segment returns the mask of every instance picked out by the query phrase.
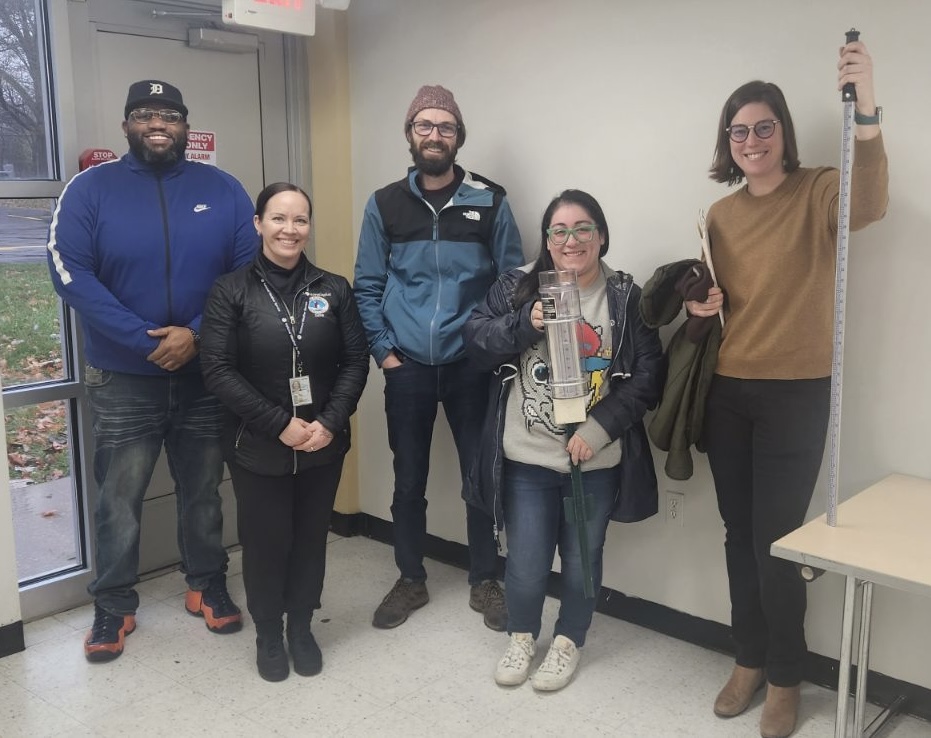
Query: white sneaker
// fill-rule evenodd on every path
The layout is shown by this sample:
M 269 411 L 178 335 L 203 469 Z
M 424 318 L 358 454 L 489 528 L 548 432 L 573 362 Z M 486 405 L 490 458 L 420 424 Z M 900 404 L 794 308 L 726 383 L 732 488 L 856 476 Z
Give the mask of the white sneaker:
M 580 658 L 580 653 L 574 642 L 562 635 L 557 635 L 549 649 L 544 661 L 531 678 L 532 687 L 538 691 L 555 691 L 563 688 L 568 684 L 577 668 Z
M 535 642 L 531 633 L 512 633 L 507 651 L 497 665 L 494 677 L 497 684 L 503 686 L 516 686 L 521 684 L 527 679 L 532 661 L 535 654 Z

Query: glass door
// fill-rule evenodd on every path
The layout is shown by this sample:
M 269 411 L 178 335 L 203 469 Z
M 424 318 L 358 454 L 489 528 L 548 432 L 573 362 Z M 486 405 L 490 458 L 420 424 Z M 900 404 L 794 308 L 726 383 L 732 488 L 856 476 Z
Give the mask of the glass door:
M 219 0 L 171 0 L 165 13 L 153 14 L 152 3 L 135 0 L 3 0 L 0 4 L 0 362 L 18 577 L 24 621 L 88 601 L 86 588 L 94 573 L 93 511 L 96 495 L 93 479 L 91 423 L 84 396 L 80 330 L 53 291 L 44 259 L 48 225 L 64 184 L 76 173 L 80 151 L 102 147 L 122 156 L 127 146 L 120 127 L 127 85 L 139 79 L 161 78 L 179 85 L 191 110 L 191 128 L 213 135 L 216 164 L 239 178 L 253 197 L 267 182 L 291 179 L 293 152 L 299 135 L 291 132 L 286 90 L 303 88 L 304 72 L 288 61 L 288 46 L 280 34 L 257 32 L 258 47 L 245 55 L 189 46 L 189 27 L 212 27 L 219 22 Z M 157 468 L 146 497 L 141 546 L 141 573 L 177 562 L 174 488 L 163 459 Z M 223 484 L 225 543 L 235 543 L 235 505 L 228 481 Z
M 62 184 L 60 136 L 54 111 L 67 111 L 69 101 L 56 101 L 51 82 L 50 14 L 62 13 L 37 0 L 6 0 L 0 4 L 0 370 L 16 556 L 16 569 L 21 588 L 27 592 L 71 572 L 78 580 L 71 589 L 83 590 L 88 558 L 84 523 L 86 518 L 80 442 L 82 418 L 73 325 L 49 281 L 45 257 L 46 233 Z

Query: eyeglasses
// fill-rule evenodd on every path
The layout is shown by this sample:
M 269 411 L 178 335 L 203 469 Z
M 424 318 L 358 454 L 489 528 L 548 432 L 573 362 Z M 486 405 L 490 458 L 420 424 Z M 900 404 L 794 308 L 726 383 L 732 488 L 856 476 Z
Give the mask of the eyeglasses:
M 181 112 L 167 108 L 161 109 L 155 109 L 140 108 L 130 111 L 129 116 L 134 122 L 141 123 L 149 122 L 154 117 L 158 117 L 164 122 L 170 124 L 175 124 L 181 122 L 184 117 Z
M 724 130 L 729 134 L 730 139 L 736 143 L 741 143 L 747 140 L 751 129 L 759 139 L 767 139 L 773 136 L 776 129 L 776 124 L 781 122 L 777 119 L 763 120 L 749 126 L 741 124 L 732 125 Z
M 426 120 L 417 120 L 412 122 L 412 128 L 417 135 L 426 137 L 431 135 L 434 128 L 437 129 L 441 137 L 448 138 L 456 136 L 459 130 L 459 124 L 448 122 L 436 123 Z
M 549 228 L 546 232 L 550 241 L 553 245 L 560 246 L 565 245 L 572 235 L 578 243 L 586 243 L 591 241 L 598 230 L 598 226 L 593 224 L 587 224 L 572 228 L 562 227 Z

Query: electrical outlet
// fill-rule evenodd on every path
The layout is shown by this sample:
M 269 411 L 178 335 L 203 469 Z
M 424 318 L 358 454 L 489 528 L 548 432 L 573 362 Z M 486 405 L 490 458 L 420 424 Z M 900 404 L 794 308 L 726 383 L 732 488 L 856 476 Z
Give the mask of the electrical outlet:
M 684 527 L 684 496 L 682 493 L 666 490 L 666 512 L 665 514 L 666 522 L 680 527 Z

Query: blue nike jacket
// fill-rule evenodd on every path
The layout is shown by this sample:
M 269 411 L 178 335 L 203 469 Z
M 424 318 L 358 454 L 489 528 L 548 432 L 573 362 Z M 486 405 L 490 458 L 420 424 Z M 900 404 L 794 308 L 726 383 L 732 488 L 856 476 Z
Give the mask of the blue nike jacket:
M 207 295 L 216 278 L 252 261 L 259 242 L 252 220 L 255 208 L 239 181 L 213 166 L 183 160 L 166 169 L 156 170 L 129 153 L 118 159 L 92 167 L 71 178 L 60 196 L 49 231 L 48 262 L 56 292 L 79 314 L 85 331 L 85 359 L 90 365 L 106 370 L 139 375 L 166 375 L 165 371 L 145 359 L 159 344 L 145 331 L 166 326 L 186 326 L 198 331 Z M 186 373 L 200 371 L 197 358 L 179 371 Z

